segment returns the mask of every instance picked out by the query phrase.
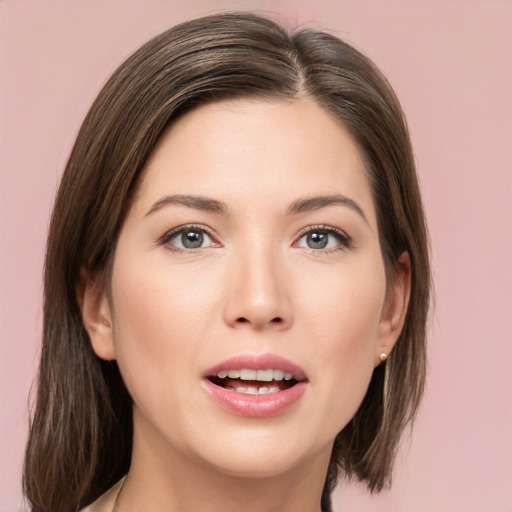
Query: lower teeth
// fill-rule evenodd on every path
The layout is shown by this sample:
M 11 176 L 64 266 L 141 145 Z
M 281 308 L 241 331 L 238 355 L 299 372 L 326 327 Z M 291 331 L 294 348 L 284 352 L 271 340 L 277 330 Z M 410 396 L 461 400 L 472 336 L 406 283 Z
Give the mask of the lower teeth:
M 237 388 L 230 387 L 226 388 L 233 391 L 244 394 L 255 395 L 260 395 L 267 394 L 276 393 L 280 391 L 279 387 L 275 386 L 267 387 L 259 387 L 261 388 L 251 386 L 249 387 L 235 387 Z

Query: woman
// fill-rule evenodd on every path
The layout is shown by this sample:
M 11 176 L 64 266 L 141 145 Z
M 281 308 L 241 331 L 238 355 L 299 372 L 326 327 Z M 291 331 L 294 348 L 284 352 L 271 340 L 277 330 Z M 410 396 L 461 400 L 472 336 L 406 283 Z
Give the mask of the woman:
M 385 79 L 366 57 L 333 36 L 307 29 L 290 34 L 270 20 L 250 14 L 229 13 L 199 19 L 174 27 L 146 44 L 117 70 L 101 92 L 83 124 L 63 177 L 52 216 L 45 269 L 44 333 L 37 397 L 26 455 L 24 487 L 33 510 L 69 511 L 85 506 L 87 511 L 172 510 L 331 510 L 330 496 L 340 474 L 364 481 L 373 492 L 388 484 L 399 436 L 416 412 L 423 389 L 425 369 L 425 326 L 429 297 L 429 269 L 426 229 L 408 133 L 399 104 Z

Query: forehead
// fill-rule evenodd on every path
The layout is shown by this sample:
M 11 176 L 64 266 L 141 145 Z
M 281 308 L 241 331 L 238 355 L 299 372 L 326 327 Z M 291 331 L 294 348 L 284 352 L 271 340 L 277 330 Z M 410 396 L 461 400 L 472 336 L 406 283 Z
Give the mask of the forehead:
M 138 196 L 144 201 L 156 200 L 158 195 L 169 193 L 204 195 L 221 199 L 228 202 L 248 201 L 254 198 L 271 198 L 284 201 L 317 194 L 341 194 L 353 196 L 373 216 L 373 204 L 364 163 L 357 145 L 344 125 L 310 99 L 302 98 L 291 101 L 231 100 L 204 105 L 186 114 L 171 125 L 163 135 L 147 162 Z

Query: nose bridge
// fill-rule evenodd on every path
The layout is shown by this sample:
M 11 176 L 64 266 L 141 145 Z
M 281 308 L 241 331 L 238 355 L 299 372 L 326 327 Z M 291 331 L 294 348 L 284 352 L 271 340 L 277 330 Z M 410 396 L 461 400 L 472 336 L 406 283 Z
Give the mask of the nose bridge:
M 228 270 L 229 290 L 226 305 L 226 320 L 230 325 L 237 326 L 248 324 L 256 329 L 266 328 L 271 326 L 283 328 L 291 322 L 291 310 L 288 298 L 286 281 L 283 274 L 283 267 L 278 249 L 267 239 L 262 241 L 260 237 L 255 237 L 251 240 L 246 241 L 237 249 L 233 251 L 231 263 Z

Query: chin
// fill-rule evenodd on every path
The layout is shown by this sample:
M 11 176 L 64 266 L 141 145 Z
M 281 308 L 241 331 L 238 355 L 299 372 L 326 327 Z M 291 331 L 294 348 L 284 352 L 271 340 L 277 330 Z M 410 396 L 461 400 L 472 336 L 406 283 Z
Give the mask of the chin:
M 268 437 L 260 436 L 241 436 L 237 439 L 230 439 L 229 434 L 223 435 L 219 444 L 212 439 L 210 444 L 197 453 L 196 457 L 215 469 L 219 473 L 233 477 L 259 479 L 272 478 L 290 473 L 297 470 L 301 467 L 310 467 L 314 460 L 321 459 L 326 465 L 329 461 L 333 443 L 333 439 L 321 445 L 318 439 L 308 447 L 307 439 L 299 440 L 293 435 L 280 434 L 275 432 L 268 432 Z
M 214 462 L 213 465 L 218 472 L 231 477 L 235 477 L 245 479 L 258 479 L 275 478 L 281 475 L 288 474 L 300 466 L 302 461 L 294 456 L 290 456 L 280 453 L 278 458 L 268 456 L 262 457 L 259 453 L 252 456 L 237 457 L 225 456 L 224 460 Z

